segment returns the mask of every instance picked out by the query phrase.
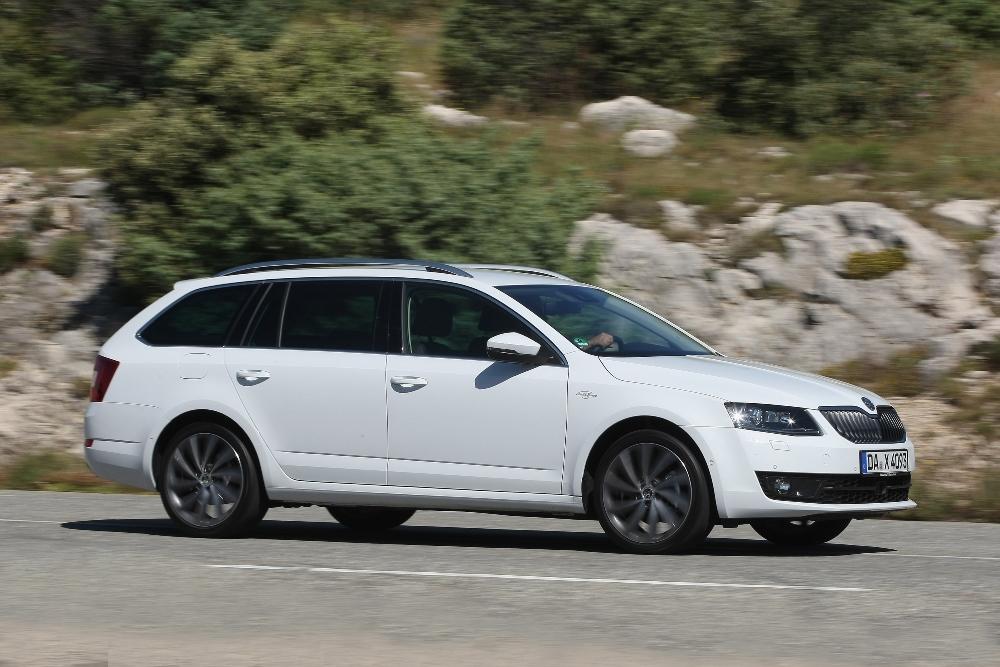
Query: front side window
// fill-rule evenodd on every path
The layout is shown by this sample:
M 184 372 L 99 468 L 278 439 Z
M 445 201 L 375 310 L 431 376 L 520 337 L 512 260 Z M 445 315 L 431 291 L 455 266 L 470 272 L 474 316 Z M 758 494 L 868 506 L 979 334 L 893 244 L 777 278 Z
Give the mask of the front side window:
M 617 296 L 595 288 L 576 285 L 518 285 L 498 288 L 543 319 L 579 348 L 596 355 L 626 357 L 708 355 L 713 352 L 673 326 Z
M 517 332 L 536 340 L 539 336 L 533 332 L 520 320 L 504 308 L 484 297 L 467 290 L 445 286 L 413 284 L 407 286 L 404 313 L 407 325 L 407 348 L 412 354 L 431 356 L 482 359 L 488 358 L 486 346 L 488 339 L 500 333 Z
M 324 281 L 304 281 L 291 283 L 286 305 L 280 344 L 282 348 L 318 350 L 370 352 L 381 351 L 382 346 L 376 346 L 376 332 L 382 283 L 375 281 L 328 280 Z
M 219 347 L 225 344 L 227 336 L 234 320 L 240 313 L 258 286 L 254 284 L 240 284 L 196 291 L 183 298 L 165 311 L 140 333 L 141 339 L 154 346 L 186 346 Z

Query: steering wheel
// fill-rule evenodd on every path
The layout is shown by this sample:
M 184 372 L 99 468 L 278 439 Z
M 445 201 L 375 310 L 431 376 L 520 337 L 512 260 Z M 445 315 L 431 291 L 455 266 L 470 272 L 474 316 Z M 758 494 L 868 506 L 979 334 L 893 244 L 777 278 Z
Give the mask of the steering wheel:
M 623 339 L 619 336 L 612 334 L 610 334 L 613 340 L 613 344 L 608 346 L 590 345 L 584 350 L 593 353 L 604 351 L 624 352 L 625 346 Z

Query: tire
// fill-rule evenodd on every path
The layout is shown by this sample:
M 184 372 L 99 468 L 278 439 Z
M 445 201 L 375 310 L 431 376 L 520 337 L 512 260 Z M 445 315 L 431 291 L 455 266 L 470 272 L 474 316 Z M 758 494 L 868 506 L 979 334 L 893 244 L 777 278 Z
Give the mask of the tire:
M 796 520 L 774 519 L 751 521 L 750 525 L 760 536 L 775 544 L 786 546 L 810 546 L 826 543 L 840 535 L 848 526 L 851 521 L 850 517 L 843 519 L 813 520 Z
M 690 445 L 671 435 L 655 430 L 642 430 L 625 435 L 613 444 L 603 456 L 596 470 L 592 504 L 603 529 L 616 546 L 628 552 L 646 554 L 674 553 L 695 547 L 702 542 L 712 528 L 712 516 L 708 476 Z
M 415 510 L 403 508 L 361 507 L 340 507 L 328 506 L 327 509 L 333 518 L 346 527 L 354 530 L 366 532 L 378 532 L 393 529 L 403 524 L 415 514 Z
M 183 428 L 174 435 L 166 446 L 158 480 L 161 498 L 167 513 L 184 534 L 195 537 L 229 538 L 244 535 L 257 525 L 267 511 L 268 506 L 257 467 L 248 445 L 242 437 L 225 427 L 211 422 L 200 422 Z

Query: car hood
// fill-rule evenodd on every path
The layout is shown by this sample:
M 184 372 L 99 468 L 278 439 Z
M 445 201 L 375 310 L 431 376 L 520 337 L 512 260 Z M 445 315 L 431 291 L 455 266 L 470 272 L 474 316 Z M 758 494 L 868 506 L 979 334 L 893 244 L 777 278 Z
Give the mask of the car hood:
M 820 376 L 753 361 L 710 355 L 665 357 L 600 357 L 611 376 L 623 381 L 677 389 L 699 393 L 734 402 L 747 402 L 815 408 L 822 406 L 854 406 L 865 408 L 861 398 L 867 397 L 876 405 L 888 403 L 874 393 L 852 385 Z

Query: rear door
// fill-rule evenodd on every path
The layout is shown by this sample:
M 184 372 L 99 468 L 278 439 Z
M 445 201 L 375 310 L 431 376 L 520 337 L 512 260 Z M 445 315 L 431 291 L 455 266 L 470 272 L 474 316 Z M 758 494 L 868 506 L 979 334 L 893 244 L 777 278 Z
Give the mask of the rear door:
M 534 339 L 554 353 L 547 340 L 502 305 L 474 290 L 428 281 L 407 283 L 402 312 L 404 337 L 402 354 L 389 354 L 387 369 L 389 420 L 389 485 L 399 486 L 539 493 L 560 493 L 565 438 L 568 370 L 557 353 L 548 364 L 490 360 L 486 353 L 486 340 L 497 333 L 516 331 Z
M 385 352 L 388 282 L 367 280 L 332 279 L 328 280 L 301 280 L 273 284 L 260 302 L 241 343 L 226 350 L 226 367 L 246 410 L 285 473 L 296 480 L 385 485 L 386 479 L 387 420 L 385 390 Z

